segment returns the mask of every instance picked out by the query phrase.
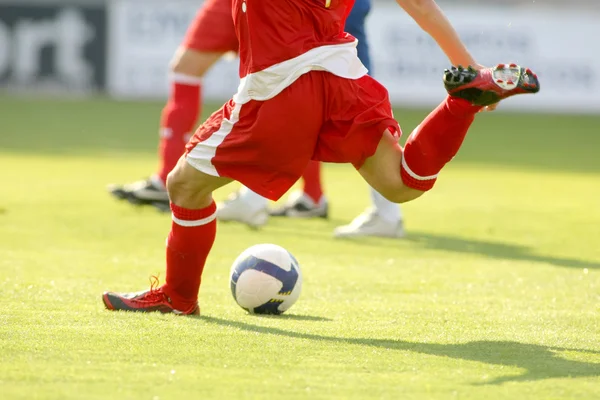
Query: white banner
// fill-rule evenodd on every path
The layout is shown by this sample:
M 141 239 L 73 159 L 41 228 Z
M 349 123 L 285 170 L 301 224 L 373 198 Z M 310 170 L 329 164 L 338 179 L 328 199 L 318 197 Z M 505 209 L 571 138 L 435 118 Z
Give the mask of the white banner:
M 514 62 L 531 68 L 540 78 L 541 91 L 535 96 L 519 96 L 506 100 L 501 104 L 502 109 L 571 112 L 600 112 L 600 46 L 597 41 L 600 36 L 599 16 L 560 10 L 525 8 L 486 8 L 472 7 L 445 7 L 445 11 L 474 57 L 482 64 L 491 66 L 501 62 L 506 63 Z M 431 106 L 438 103 L 446 95 L 441 80 L 443 69 L 449 67 L 449 61 L 429 35 L 421 30 L 411 18 L 392 4 L 374 8 L 368 20 L 367 31 L 373 62 L 373 75 L 388 88 L 393 104 L 405 106 Z
M 109 22 L 108 29 L 109 35 L 107 88 L 110 95 L 119 98 L 164 98 L 168 93 L 168 70 L 170 60 L 183 39 L 188 26 L 193 19 L 203 1 L 175 0 L 114 0 L 109 3 Z M 221 101 L 229 98 L 236 92 L 239 81 L 237 60 L 232 57 L 218 61 L 204 78 L 203 93 L 204 98 Z
M 596 15 L 561 10 L 526 8 L 452 7 L 446 6 L 445 11 L 472 53 L 480 63 L 486 65 L 514 62 L 528 66 L 538 74 L 541 84 L 541 92 L 534 96 L 520 96 L 503 101 L 502 109 L 560 112 L 600 112 L 600 46 L 596 42 L 600 35 L 600 24 Z M 109 93 L 115 97 L 164 98 L 168 89 L 167 76 L 169 62 L 202 2 L 185 0 L 114 0 L 110 3 L 109 16 L 108 76 L 107 83 Z M 445 95 L 441 78 L 443 69 L 450 63 L 431 38 L 417 26 L 413 20 L 394 4 L 375 4 L 367 21 L 367 32 L 372 55 L 373 75 L 388 88 L 393 105 L 434 107 Z M 237 60 L 221 60 L 206 76 L 204 82 L 204 99 L 222 101 L 232 96 L 238 85 Z

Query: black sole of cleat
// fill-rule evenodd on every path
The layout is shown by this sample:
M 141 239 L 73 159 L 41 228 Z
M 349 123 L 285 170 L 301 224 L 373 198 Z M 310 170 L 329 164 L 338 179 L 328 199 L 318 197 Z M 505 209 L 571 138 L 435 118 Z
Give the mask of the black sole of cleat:
M 444 71 L 444 85 L 447 91 L 451 91 L 471 82 L 477 77 L 477 72 L 474 68 L 470 66 L 465 70 L 462 66 L 454 67 L 454 66 Z M 494 93 L 491 92 L 485 93 L 480 89 L 476 88 L 470 88 L 459 91 L 461 93 L 456 95 L 472 103 L 479 101 L 487 102 L 490 104 L 498 101 L 498 96 Z
M 477 76 L 477 72 L 474 68 L 470 66 L 466 69 L 461 66 L 455 67 L 454 66 L 444 71 L 444 84 L 447 90 L 451 90 L 456 88 L 464 84 L 472 82 Z
M 539 92 L 540 88 L 540 84 L 537 75 L 528 68 L 523 71 L 519 85 L 522 89 L 527 91 L 533 94 Z
M 480 89 L 476 88 L 469 88 L 463 90 L 455 96 L 465 99 L 475 105 L 484 106 L 493 104 L 498 103 L 501 99 L 498 94 L 488 91 L 485 92 Z

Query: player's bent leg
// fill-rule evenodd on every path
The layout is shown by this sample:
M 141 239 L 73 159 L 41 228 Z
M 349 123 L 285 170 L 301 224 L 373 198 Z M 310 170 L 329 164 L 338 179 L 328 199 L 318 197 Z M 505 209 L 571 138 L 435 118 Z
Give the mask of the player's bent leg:
M 359 171 L 371 186 L 391 202 L 401 203 L 415 199 L 433 187 L 442 168 L 456 155 L 477 112 L 481 111 L 481 106 L 475 106 L 466 100 L 449 96 L 437 108 L 432 111 L 410 135 L 403 150 L 391 133 L 386 132 L 381 139 L 374 155 L 368 159 Z
M 374 154 L 366 160 L 358 171 L 370 186 L 376 190 L 384 197 L 390 201 L 396 203 L 404 203 L 415 199 L 421 196 L 425 192 L 406 186 L 400 173 L 400 166 L 402 162 L 403 151 L 397 140 L 390 132 L 386 130 L 381 139 Z
M 536 75 L 530 70 L 514 64 L 506 65 L 500 63 L 497 67 L 478 70 L 471 68 L 454 67 L 445 71 L 444 78 L 445 87 L 450 95 L 424 119 L 422 123 L 411 133 L 403 150 L 396 142 L 393 136 L 387 131 L 383 136 L 374 155 L 368 159 L 359 171 L 370 185 L 390 201 L 401 203 L 414 199 L 433 187 L 441 170 L 457 153 L 477 113 L 485 106 L 491 105 L 501 100 L 519 94 L 539 92 L 539 82 Z

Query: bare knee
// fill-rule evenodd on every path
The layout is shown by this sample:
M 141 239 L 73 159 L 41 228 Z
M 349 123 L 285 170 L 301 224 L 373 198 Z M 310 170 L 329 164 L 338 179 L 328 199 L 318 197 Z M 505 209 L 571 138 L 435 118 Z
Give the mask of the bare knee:
M 175 168 L 168 174 L 166 184 L 170 201 L 178 206 L 190 209 L 199 209 L 209 206 L 212 202 L 212 192 L 215 186 L 211 179 L 216 177 L 211 177 L 196 170 L 188 164 L 182 156 Z
M 203 52 L 183 47 L 180 47 L 176 52 L 171 61 L 170 66 L 170 70 L 175 73 L 201 78 L 223 54 L 218 52 Z
M 358 171 L 368 183 L 384 197 L 390 201 L 396 203 L 404 203 L 415 199 L 421 196 L 425 192 L 406 186 L 403 182 L 400 171 L 403 154 L 403 150 L 398 143 L 397 138 L 392 135 L 390 131 L 385 131 L 373 156 L 369 157 Z
M 198 188 L 198 184 L 185 179 L 179 168 L 175 167 L 168 175 L 166 184 L 169 196 L 171 202 L 181 207 L 193 209 L 206 207 L 211 202 L 206 197 L 206 193 L 197 190 Z

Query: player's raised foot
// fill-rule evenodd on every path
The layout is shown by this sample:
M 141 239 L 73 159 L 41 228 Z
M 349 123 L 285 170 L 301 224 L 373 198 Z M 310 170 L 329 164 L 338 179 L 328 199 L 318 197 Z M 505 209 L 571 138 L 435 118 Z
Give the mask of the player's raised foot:
M 358 216 L 349 224 L 335 228 L 334 233 L 334 237 L 339 238 L 367 237 L 371 236 L 376 237 L 401 238 L 405 236 L 405 233 L 402 220 L 394 221 L 388 221 L 380 217 L 374 209 L 369 209 Z
M 462 98 L 477 106 L 486 106 L 491 105 L 511 96 L 530 93 L 536 93 L 540 90 L 540 85 L 536 74 L 529 69 L 520 66 L 516 64 L 499 64 L 495 67 L 476 70 L 472 67 L 464 68 L 462 66 L 454 67 L 445 70 L 443 79 L 446 90 L 452 96 Z
M 270 215 L 276 217 L 305 218 L 312 218 L 316 217 L 321 218 L 328 218 L 328 202 L 324 195 L 316 204 L 311 198 L 301 191 L 298 191 L 291 194 L 286 203 L 282 206 L 269 211 Z
M 109 185 L 108 190 L 112 195 L 118 199 L 126 200 L 132 204 L 137 205 L 150 205 L 155 207 L 161 211 L 170 211 L 170 206 L 168 193 L 163 183 L 157 178 L 153 177 L 147 179 L 123 185 Z
M 116 311 L 149 312 L 172 313 L 182 315 L 199 315 L 200 311 L 197 303 L 187 309 L 181 310 L 174 308 L 169 297 L 164 293 L 160 287 L 156 287 L 158 284 L 157 280 L 153 280 L 150 290 L 131 293 L 123 293 L 107 292 L 103 293 L 102 298 L 104 304 L 107 309 Z
M 239 192 L 234 192 L 224 201 L 217 204 L 217 219 L 226 222 L 231 222 L 231 221 L 243 223 L 254 229 L 264 226 L 268 221 L 269 215 L 266 206 L 261 204 L 259 205 L 253 204 L 245 199 Z

